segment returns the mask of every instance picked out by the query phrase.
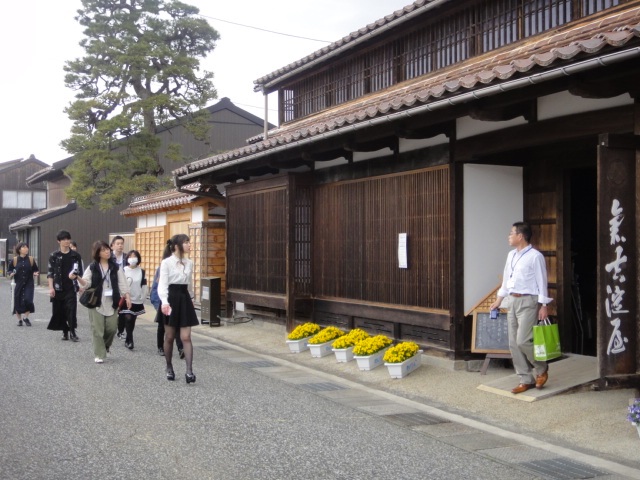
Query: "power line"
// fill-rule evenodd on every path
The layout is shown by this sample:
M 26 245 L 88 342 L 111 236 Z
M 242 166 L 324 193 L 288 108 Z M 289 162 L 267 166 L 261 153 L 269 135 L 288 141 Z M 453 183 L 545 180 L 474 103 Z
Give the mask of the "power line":
M 266 32 L 274 34 L 279 35 L 296 38 L 305 40 L 319 42 L 328 44 L 333 42 L 324 40 L 316 39 L 279 32 L 274 31 L 258 27 L 247 25 L 218 18 L 207 16 L 208 15 L 199 14 L 201 17 L 210 19 L 239 26 Z

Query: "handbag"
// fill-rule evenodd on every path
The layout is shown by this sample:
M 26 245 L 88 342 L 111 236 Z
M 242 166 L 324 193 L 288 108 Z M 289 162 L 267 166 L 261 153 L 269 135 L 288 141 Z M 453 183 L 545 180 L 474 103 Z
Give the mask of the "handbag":
M 100 293 L 96 287 L 92 287 L 85 290 L 80 297 L 79 302 L 87 308 L 91 309 L 96 308 L 98 302 L 100 298 Z
M 102 280 L 97 287 L 91 287 L 86 289 L 81 295 L 79 300 L 80 304 L 84 306 L 89 309 L 93 309 L 97 307 L 101 299 L 102 293 L 102 282 L 106 277 L 108 270 L 107 273 L 102 276 Z M 92 271 L 96 268 L 95 263 L 90 266 Z
M 551 322 L 548 317 L 543 320 L 533 327 L 534 358 L 538 361 L 546 361 L 561 357 L 561 349 L 558 325 Z

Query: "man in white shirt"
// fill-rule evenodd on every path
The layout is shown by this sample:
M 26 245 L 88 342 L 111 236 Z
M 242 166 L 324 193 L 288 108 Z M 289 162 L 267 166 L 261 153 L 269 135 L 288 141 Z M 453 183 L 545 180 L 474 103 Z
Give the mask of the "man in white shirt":
M 118 265 L 120 269 L 124 270 L 124 268 L 127 264 L 125 260 L 124 249 L 124 238 L 119 235 L 115 235 L 111 241 L 110 246 L 112 250 L 112 255 L 115 261 Z M 123 340 L 127 337 L 124 332 L 125 328 L 125 320 L 123 315 L 119 315 L 118 320 L 117 337 Z
M 124 237 L 117 235 L 112 240 L 110 246 L 112 250 L 113 256 L 120 269 L 124 269 L 127 264 L 126 264 L 123 251 L 124 249 Z
M 509 340 L 509 346 L 516 374 L 520 377 L 520 384 L 512 389 L 512 393 L 518 394 L 533 388 L 541 389 L 548 380 L 548 367 L 547 362 L 534 360 L 533 329 L 538 320 L 544 320 L 548 315 L 547 304 L 554 300 L 548 297 L 546 266 L 544 256 L 530 245 L 532 233 L 530 226 L 523 222 L 515 222 L 512 227 L 508 239 L 510 246 L 516 247 L 508 255 L 504 270 L 502 285 L 498 291 L 496 301 L 490 306 L 491 310 L 499 309 L 504 297 L 510 296 L 510 306 L 507 316 Z

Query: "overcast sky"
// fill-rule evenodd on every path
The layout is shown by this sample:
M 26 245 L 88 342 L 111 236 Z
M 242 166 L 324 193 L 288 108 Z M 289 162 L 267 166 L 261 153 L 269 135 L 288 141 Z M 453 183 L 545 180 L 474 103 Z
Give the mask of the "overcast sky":
M 218 98 L 228 97 L 238 106 L 262 118 L 264 110 L 264 101 L 261 94 L 253 92 L 253 81 L 303 57 L 356 30 L 410 4 L 412 0 L 325 0 L 321 2 L 302 2 L 298 0 L 254 0 L 234 1 L 184 0 L 188 4 L 195 5 L 221 36 L 215 50 L 202 64 L 203 68 L 214 72 Z M 73 100 L 73 92 L 65 87 L 63 67 L 65 61 L 80 57 L 83 53 L 78 44 L 83 37 L 81 28 L 74 19 L 81 0 L 22 0 L 3 3 L 0 25 L 1 104 L 2 108 L 0 162 L 27 157 L 31 154 L 49 164 L 67 157 L 67 153 L 59 147 L 60 141 L 68 137 L 71 124 L 62 110 Z M 326 43 L 270 33 L 233 24 L 228 21 L 291 35 L 326 41 Z M 270 122 L 276 123 L 276 100 L 270 96 Z

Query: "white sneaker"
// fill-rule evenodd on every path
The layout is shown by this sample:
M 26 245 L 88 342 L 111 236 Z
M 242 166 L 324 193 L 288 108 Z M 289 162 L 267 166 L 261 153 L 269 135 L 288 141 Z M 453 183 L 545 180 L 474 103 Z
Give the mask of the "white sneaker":
M 103 362 L 103 359 L 102 359 L 98 357 L 95 358 L 95 363 L 100 364 L 104 363 Z

